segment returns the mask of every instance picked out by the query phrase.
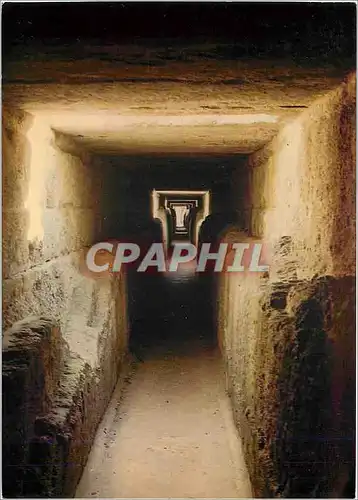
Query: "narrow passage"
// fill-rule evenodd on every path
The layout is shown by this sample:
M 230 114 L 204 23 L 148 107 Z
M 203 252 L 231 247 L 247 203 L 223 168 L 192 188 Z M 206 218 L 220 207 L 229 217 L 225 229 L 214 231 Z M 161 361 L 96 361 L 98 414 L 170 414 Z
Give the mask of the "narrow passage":
M 118 385 L 99 429 L 85 470 L 77 490 L 76 497 L 159 498 L 179 497 L 192 498 L 252 498 L 249 479 L 242 455 L 241 446 L 232 418 L 228 398 L 225 392 L 224 373 L 219 353 L 211 335 L 201 333 L 197 321 L 203 311 L 204 295 L 199 293 L 198 284 L 194 280 L 184 279 L 165 284 L 169 289 L 162 295 L 161 308 L 157 313 L 164 324 L 167 319 L 167 335 L 148 347 L 143 356 L 143 362 L 138 362 L 127 382 Z M 169 307 L 172 314 L 164 316 Z

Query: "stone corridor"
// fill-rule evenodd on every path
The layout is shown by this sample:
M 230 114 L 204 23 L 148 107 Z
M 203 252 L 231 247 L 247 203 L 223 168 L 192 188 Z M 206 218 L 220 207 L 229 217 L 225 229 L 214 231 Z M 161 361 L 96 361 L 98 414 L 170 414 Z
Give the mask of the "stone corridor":
M 356 6 L 352 3 L 140 3 L 52 3 L 8 2 L 3 5 L 2 180 L 3 229 L 2 494 L 10 498 L 355 498 L 356 315 Z M 208 244 L 230 250 L 215 273 L 213 260 L 204 272 L 198 272 L 194 262 L 186 262 L 177 273 L 150 269 L 140 273 L 136 262 L 98 273 L 87 265 L 95 244 L 132 244 L 142 256 L 156 243 L 167 260 L 176 247 L 190 242 L 198 252 Z M 235 247 L 263 248 L 268 268 L 229 271 Z M 115 259 L 113 251 L 103 249 L 94 257 L 97 266 Z M 242 262 L 251 262 L 248 249 Z

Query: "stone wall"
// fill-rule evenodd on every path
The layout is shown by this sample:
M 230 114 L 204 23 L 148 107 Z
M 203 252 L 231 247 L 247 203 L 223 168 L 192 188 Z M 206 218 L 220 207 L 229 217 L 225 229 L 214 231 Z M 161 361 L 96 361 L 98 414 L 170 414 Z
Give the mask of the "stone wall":
M 310 107 L 297 119 L 286 126 L 271 144 L 256 154 L 252 155 L 249 161 L 250 168 L 249 187 L 250 198 L 247 203 L 252 208 L 251 232 L 273 243 L 283 236 L 290 236 L 292 240 L 291 256 L 296 260 L 298 276 L 303 277 L 326 274 L 341 275 L 354 274 L 355 266 L 355 137 L 356 116 L 355 111 L 355 78 L 353 74 L 346 82 Z
M 246 180 L 239 171 L 246 193 L 238 193 L 238 211 L 248 215 L 248 234 L 263 240 L 271 248 L 269 273 L 225 273 L 219 279 L 218 316 L 218 333 L 226 364 L 227 387 L 232 399 L 235 420 L 240 430 L 255 495 L 259 497 L 340 497 L 353 494 L 355 434 L 354 414 L 355 402 L 355 80 L 352 76 L 338 88 L 315 103 L 294 121 L 286 125 L 273 142 L 249 158 Z M 224 241 L 242 241 L 241 226 L 222 237 Z
M 6 109 L 4 113 L 3 140 L 3 304 L 4 347 L 3 384 L 4 452 L 3 456 L 4 496 L 72 496 L 84 465 L 98 424 L 106 407 L 119 375 L 126 364 L 127 332 L 127 308 L 125 275 L 94 279 L 83 274 L 81 265 L 86 248 L 95 241 L 99 216 L 100 175 L 96 160 L 78 150 L 67 138 L 53 132 L 41 118 Z
M 90 158 L 79 151 L 74 154 L 67 153 L 58 147 L 56 135 L 40 120 L 28 115 L 5 111 L 4 116 L 3 141 L 3 237 L 4 320 L 6 328 L 29 314 L 50 315 L 59 321 L 64 328 L 67 316 L 67 312 L 71 306 L 75 289 L 83 287 L 83 279 L 79 271 L 79 257 L 83 248 L 93 243 L 95 228 L 96 198 L 96 187 L 93 180 L 93 169 L 90 162 Z

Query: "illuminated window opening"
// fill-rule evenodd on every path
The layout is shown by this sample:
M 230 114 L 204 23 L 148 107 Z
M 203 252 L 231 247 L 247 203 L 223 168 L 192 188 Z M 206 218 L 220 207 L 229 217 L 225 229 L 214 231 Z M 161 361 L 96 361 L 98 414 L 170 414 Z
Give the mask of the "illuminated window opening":
M 174 190 L 163 191 L 154 189 L 152 192 L 152 214 L 153 218 L 157 219 L 161 222 L 163 231 L 163 242 L 166 250 L 168 250 L 171 238 L 174 234 L 170 234 L 170 230 L 167 217 L 173 215 L 169 215 L 171 210 L 177 211 L 179 207 L 186 207 L 178 210 L 180 212 L 179 219 L 180 225 L 175 228 L 182 234 L 186 234 L 186 227 L 183 219 L 189 215 L 191 210 L 195 207 L 195 215 L 194 228 L 192 240 L 195 245 L 198 245 L 198 238 L 201 225 L 208 215 L 210 215 L 210 191 L 186 191 L 182 190 L 178 191 Z M 188 210 L 189 214 L 185 212 Z

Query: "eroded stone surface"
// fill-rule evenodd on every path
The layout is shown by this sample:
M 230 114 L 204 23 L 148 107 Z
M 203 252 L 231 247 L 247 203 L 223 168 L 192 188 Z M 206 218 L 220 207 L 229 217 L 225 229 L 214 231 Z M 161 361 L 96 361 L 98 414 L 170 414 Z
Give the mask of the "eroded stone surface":
M 12 468 L 5 464 L 6 488 L 15 495 L 72 496 L 97 427 L 123 362 L 127 339 L 125 281 L 91 282 L 80 273 L 81 250 L 95 239 L 96 221 L 100 219 L 96 189 L 101 191 L 100 169 L 82 147 L 103 153 L 224 153 L 252 152 L 277 135 L 273 141 L 250 158 L 248 170 L 240 167 L 232 184 L 238 219 L 249 233 L 273 243 L 274 258 L 269 276 L 225 276 L 220 286 L 219 337 L 227 368 L 227 383 L 257 496 L 342 496 L 352 469 L 354 444 L 351 401 L 354 397 L 354 248 L 355 82 L 353 76 L 337 88 L 347 70 L 326 65 L 312 69 L 288 62 L 250 61 L 218 54 L 214 47 L 188 49 L 180 59 L 178 52 L 154 48 L 146 50 L 133 46 L 120 49 L 122 56 L 106 48 L 106 58 L 93 47 L 78 60 L 72 60 L 75 54 L 43 57 L 41 51 L 29 62 L 13 59 L 5 68 L 4 100 L 7 107 L 4 132 L 4 318 L 6 327 L 31 314 L 51 316 L 51 321 L 27 322 L 6 332 L 4 374 L 6 455 L 23 473 L 15 481 Z M 34 153 L 43 160 L 34 166 L 43 168 L 43 243 L 28 241 L 32 213 L 25 204 L 31 189 Z M 218 117 L 244 118 L 263 113 L 268 120 L 250 124 L 214 124 Z M 29 133 L 39 119 L 43 134 L 31 141 Z
M 251 232 L 274 246 L 281 237 L 291 237 L 290 259 L 295 262 L 297 275 L 302 278 L 311 277 L 315 274 L 351 275 L 355 273 L 355 160 L 355 75 L 352 76 L 338 88 L 316 102 L 298 118 L 282 129 L 273 142 L 250 158 L 249 181 L 249 195 L 245 203 L 246 207 L 252 209 Z M 276 262 L 272 271 L 280 275 L 280 266 L 288 271 L 288 264 L 281 259 Z
M 256 496 L 309 497 L 342 495 L 354 468 L 354 418 L 350 403 L 354 397 L 354 360 L 351 354 L 354 344 L 354 306 L 355 282 L 353 277 L 336 278 L 327 277 L 304 281 L 272 282 L 264 277 L 232 275 L 228 273 L 221 278 L 220 290 L 219 329 L 222 339 L 221 343 L 227 369 L 227 387 L 231 396 L 235 418 L 244 443 L 245 456 Z M 344 331 L 344 341 L 339 333 Z
M 246 198 L 238 194 L 238 214 L 244 214 L 250 234 L 261 239 L 271 247 L 269 274 L 249 273 L 226 273 L 220 279 L 219 289 L 218 332 L 227 368 L 227 385 L 242 438 L 253 487 L 257 496 L 307 497 L 340 496 L 352 493 L 355 439 L 353 410 L 355 369 L 355 276 L 355 234 L 352 224 L 355 219 L 355 172 L 354 77 L 316 103 L 280 132 L 274 141 L 249 159 L 248 179 L 244 182 L 249 187 Z M 235 230 L 224 235 L 224 241 L 233 242 Z M 236 229 L 236 241 L 242 242 L 242 233 Z
M 3 325 L 5 329 L 3 348 L 3 423 L 4 431 L 3 458 L 4 496 L 49 497 L 72 496 L 88 454 L 95 431 L 123 367 L 128 335 L 126 289 L 125 276 L 120 276 L 99 280 L 91 279 L 83 273 L 82 267 L 85 250 L 94 240 L 98 217 L 95 193 L 99 186 L 89 156 L 73 147 L 64 152 L 56 143 L 56 138 L 46 122 L 38 122 L 25 113 L 9 109 L 5 111 L 3 176 L 5 238 L 3 242 L 4 272 L 3 295 Z
M 55 129 L 73 135 L 76 141 L 92 151 L 113 153 L 204 152 L 248 153 L 257 150 L 274 137 L 282 125 L 296 116 L 317 99 L 338 85 L 351 66 L 351 61 L 341 61 L 339 69 L 335 64 L 315 62 L 315 66 L 287 59 L 261 60 L 237 55 L 230 44 L 221 42 L 201 44 L 191 40 L 184 46 L 177 42 L 143 40 L 135 44 L 99 46 L 94 43 L 83 46 L 74 45 L 30 48 L 23 48 L 24 53 L 14 52 L 6 62 L 5 73 L 4 98 L 6 103 L 17 106 L 34 114 L 44 114 Z M 257 122 L 253 124 L 215 125 L 215 121 L 226 115 L 230 117 L 257 116 Z M 159 125 L 165 117 L 172 118 L 173 124 L 168 126 Z M 141 127 L 130 126 L 133 119 L 139 120 Z M 256 115 L 262 115 L 273 121 L 266 123 Z M 193 123 L 185 124 L 185 117 L 193 119 Z M 157 123 L 152 123 L 153 118 L 157 118 Z M 180 126 L 180 117 L 184 121 Z
M 84 358 L 70 350 L 60 333 L 59 327 L 50 320 L 41 318 L 30 318 L 16 324 L 5 333 L 4 341 L 3 366 L 3 421 L 4 431 L 3 452 L 4 494 L 11 496 L 40 497 L 72 496 L 87 458 L 97 426 L 109 401 L 113 389 L 126 364 L 126 324 L 124 319 L 119 317 L 118 310 L 122 312 L 125 305 L 117 296 L 116 308 L 105 315 L 98 336 L 98 346 L 91 357 L 92 365 Z

